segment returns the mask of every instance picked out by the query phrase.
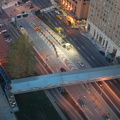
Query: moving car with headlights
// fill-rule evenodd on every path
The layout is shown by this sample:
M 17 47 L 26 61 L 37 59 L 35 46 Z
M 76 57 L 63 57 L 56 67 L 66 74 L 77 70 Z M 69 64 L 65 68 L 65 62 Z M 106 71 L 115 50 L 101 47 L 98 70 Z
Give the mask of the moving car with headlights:
M 80 99 L 78 99 L 78 101 L 81 106 L 81 107 L 85 107 L 85 106 L 84 102 Z
M 57 18 L 61 19 L 63 18 L 59 15 L 56 15 Z

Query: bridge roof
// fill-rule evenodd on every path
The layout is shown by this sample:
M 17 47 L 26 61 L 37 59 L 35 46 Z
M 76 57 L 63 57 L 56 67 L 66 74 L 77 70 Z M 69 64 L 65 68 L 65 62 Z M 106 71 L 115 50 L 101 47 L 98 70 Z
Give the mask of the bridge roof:
M 12 89 L 14 93 L 19 93 L 21 90 L 21 92 L 28 91 L 32 91 L 36 89 L 47 89 L 64 85 L 65 86 L 72 84 L 74 84 L 90 82 L 104 80 L 108 80 L 114 78 L 119 78 L 120 76 L 120 65 L 115 65 L 113 66 L 101 67 L 97 68 L 93 68 L 81 70 L 65 72 L 52 74 L 38 76 L 30 77 L 19 79 L 12 80 Z

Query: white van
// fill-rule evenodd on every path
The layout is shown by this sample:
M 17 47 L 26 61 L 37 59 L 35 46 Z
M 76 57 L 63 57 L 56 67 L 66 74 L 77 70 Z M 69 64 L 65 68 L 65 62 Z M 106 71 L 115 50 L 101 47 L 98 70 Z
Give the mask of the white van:
M 5 33 L 7 32 L 7 30 L 3 30 L 0 32 Z

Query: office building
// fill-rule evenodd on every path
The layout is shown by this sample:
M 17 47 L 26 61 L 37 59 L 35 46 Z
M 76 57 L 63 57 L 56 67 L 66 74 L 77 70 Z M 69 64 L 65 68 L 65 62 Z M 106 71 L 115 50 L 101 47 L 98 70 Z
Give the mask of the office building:
M 65 9 L 69 12 L 75 13 L 73 14 L 77 16 L 76 17 L 79 19 L 87 19 L 89 6 L 90 0 L 60 0 L 60 3 L 63 7 Z
M 90 3 L 88 17 L 87 21 L 87 25 L 86 27 L 87 29 L 96 41 L 104 48 L 107 53 L 114 53 L 116 58 L 117 57 L 120 56 L 120 0 L 91 0 Z

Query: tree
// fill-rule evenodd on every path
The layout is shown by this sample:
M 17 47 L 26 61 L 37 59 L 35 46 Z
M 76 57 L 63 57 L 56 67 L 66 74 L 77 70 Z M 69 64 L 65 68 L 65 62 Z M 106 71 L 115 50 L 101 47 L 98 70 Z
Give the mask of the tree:
M 21 36 L 18 41 L 19 42 L 11 42 L 10 47 L 8 51 L 8 54 L 6 58 L 7 61 L 6 66 L 5 68 L 8 73 L 12 79 L 20 78 L 25 77 L 31 76 L 35 75 L 36 69 L 36 63 L 37 63 L 35 58 L 34 55 L 33 48 L 33 44 L 30 43 L 28 37 L 24 36 Z

